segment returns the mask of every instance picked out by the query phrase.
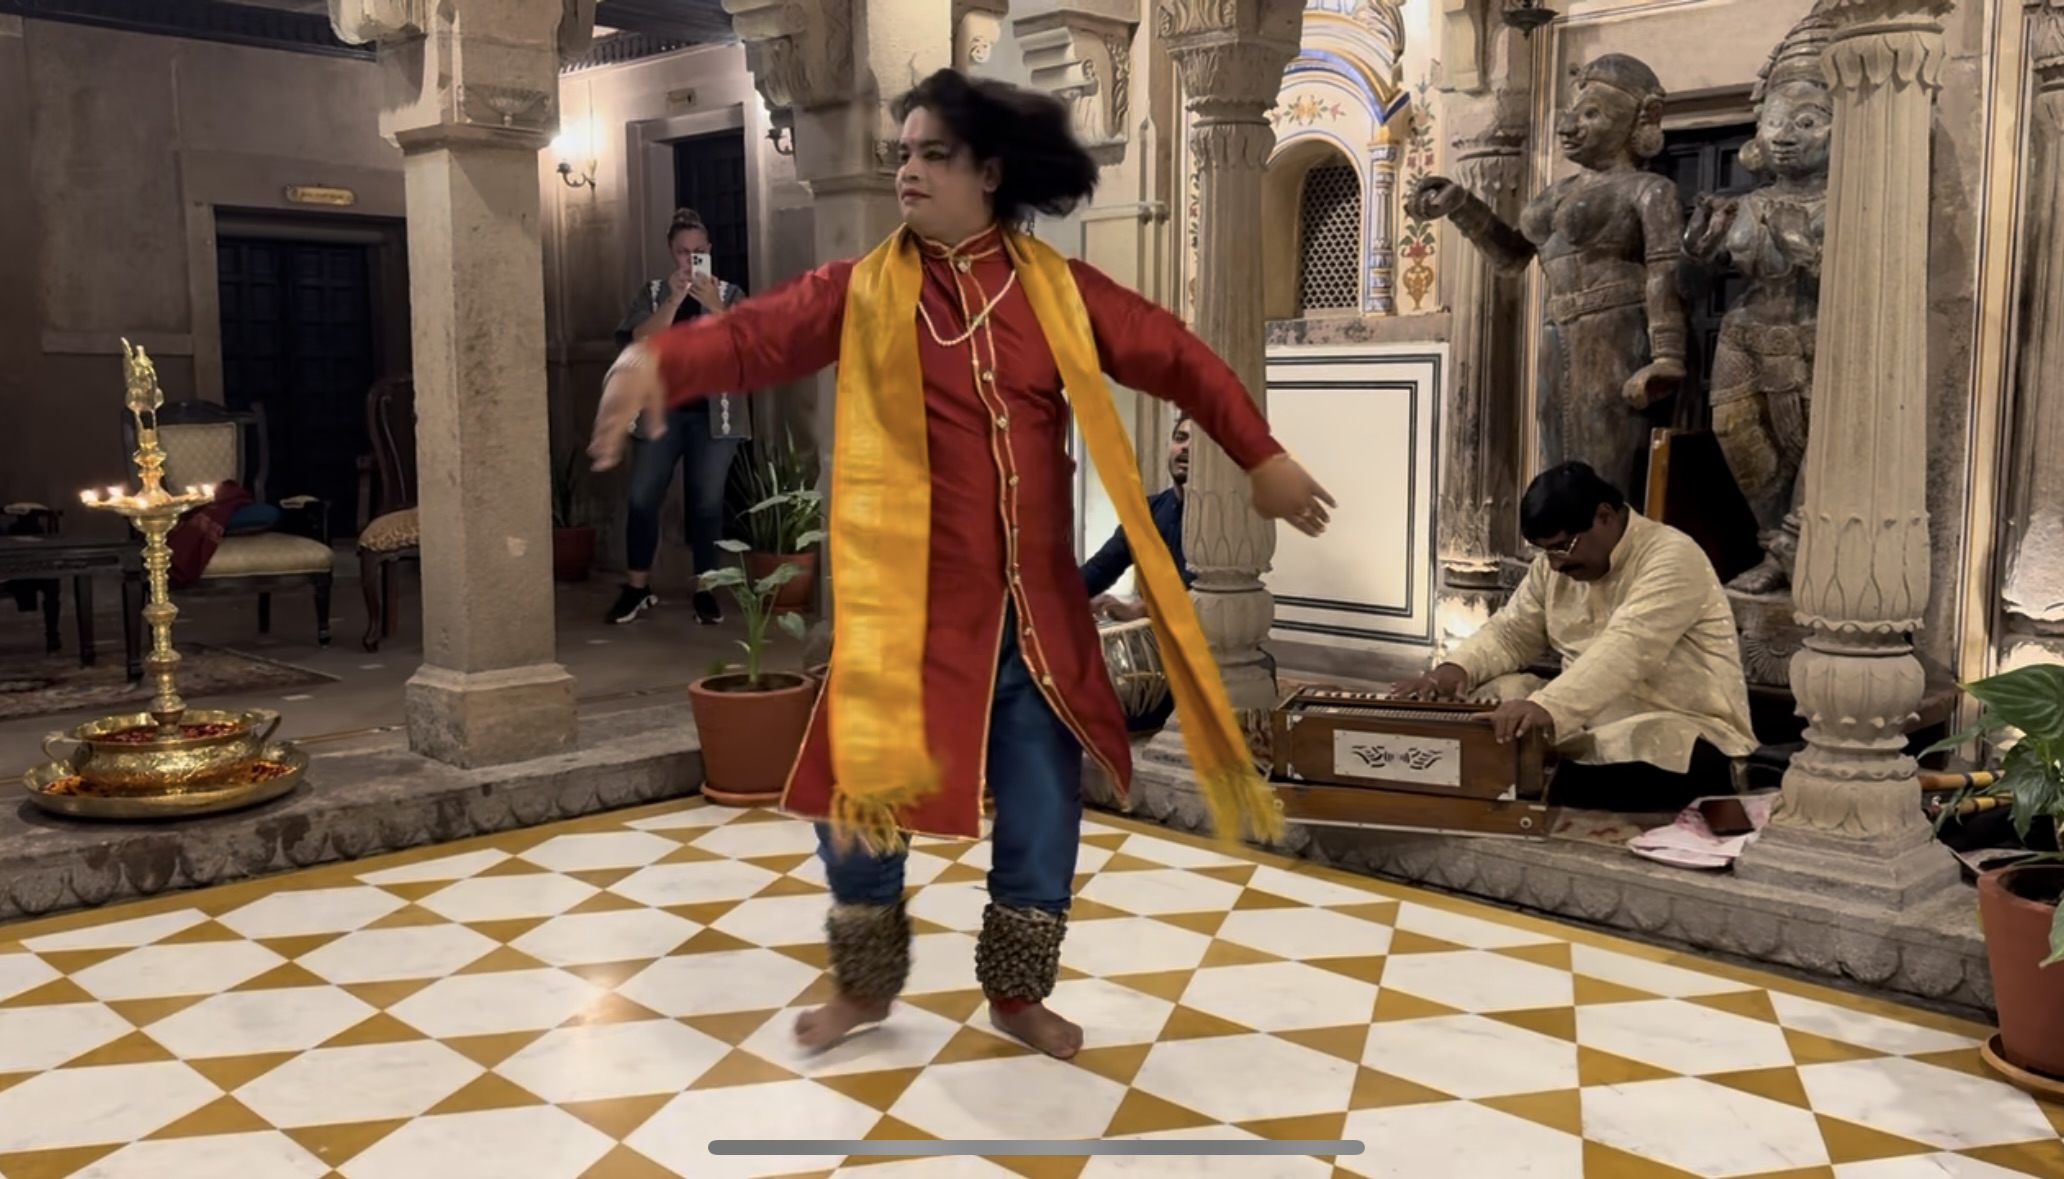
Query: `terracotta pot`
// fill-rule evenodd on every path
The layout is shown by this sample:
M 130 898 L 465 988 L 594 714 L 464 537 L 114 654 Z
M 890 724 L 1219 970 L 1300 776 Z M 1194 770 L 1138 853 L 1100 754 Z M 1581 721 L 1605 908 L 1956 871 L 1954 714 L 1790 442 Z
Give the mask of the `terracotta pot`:
M 742 673 L 727 673 L 708 677 L 690 685 L 689 692 L 705 765 L 704 797 L 720 805 L 745 806 L 778 804 L 790 771 L 802 747 L 820 686 L 814 680 L 794 673 L 765 673 L 759 690 L 746 690 L 747 677 Z
M 783 564 L 796 564 L 802 571 L 779 588 L 774 596 L 773 609 L 776 614 L 807 611 L 816 575 L 817 553 L 782 554 L 751 552 L 744 554 L 744 566 L 747 577 L 756 582 L 771 574 Z
M 592 525 L 567 528 L 554 528 L 552 537 L 553 577 L 557 582 L 578 582 L 587 580 L 592 569 L 597 547 L 597 531 Z
M 2058 905 L 2034 897 L 2054 898 L 2064 886 L 2064 865 L 2037 864 L 2010 867 L 1981 875 L 1978 880 L 1979 908 L 2000 1028 L 2001 1053 L 2010 1064 L 2053 1079 L 2064 1079 L 2064 963 L 2043 968 L 2040 964 L 2049 954 L 2050 934 Z

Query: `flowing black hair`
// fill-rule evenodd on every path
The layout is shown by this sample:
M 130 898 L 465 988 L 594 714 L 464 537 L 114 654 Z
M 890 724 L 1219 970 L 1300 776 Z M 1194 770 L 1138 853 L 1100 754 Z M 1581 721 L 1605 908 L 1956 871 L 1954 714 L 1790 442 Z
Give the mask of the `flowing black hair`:
M 967 146 L 977 162 L 999 161 L 1001 177 L 993 200 L 998 220 L 1009 226 L 1028 223 L 1034 213 L 1064 217 L 1095 191 L 1099 167 L 1076 138 L 1068 108 L 1053 96 L 989 79 L 971 79 L 952 69 L 941 69 L 916 85 L 893 104 L 893 114 L 900 123 L 914 110 L 927 109 L 940 118 L 959 142 Z
M 1627 504 L 1623 492 L 1601 476 L 1588 464 L 1573 461 L 1563 463 L 1541 472 L 1526 489 L 1520 505 L 1521 535 L 1530 542 L 1583 533 L 1592 527 L 1600 507 L 1610 507 L 1616 511 Z

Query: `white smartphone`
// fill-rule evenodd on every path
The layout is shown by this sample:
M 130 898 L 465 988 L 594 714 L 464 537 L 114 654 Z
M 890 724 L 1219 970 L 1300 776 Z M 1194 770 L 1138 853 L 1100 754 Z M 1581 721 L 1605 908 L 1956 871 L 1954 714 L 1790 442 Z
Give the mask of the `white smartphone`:
M 707 277 L 712 274 L 712 255 L 706 252 L 696 252 L 691 255 L 691 267 L 694 274 L 700 276 Z

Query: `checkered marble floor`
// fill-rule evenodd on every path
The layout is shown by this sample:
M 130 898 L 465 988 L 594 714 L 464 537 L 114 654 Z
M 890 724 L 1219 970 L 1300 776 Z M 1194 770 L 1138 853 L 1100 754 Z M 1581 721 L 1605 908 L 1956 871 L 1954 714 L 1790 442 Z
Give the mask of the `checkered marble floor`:
M 852 1159 L 834 1173 L 882 1179 L 1219 1175 L 1241 1179 L 1763 1176 L 1893 1179 L 2064 1176 L 2064 1114 L 1994 1080 L 1978 1058 L 1980 1028 L 1697 961 L 1456 900 L 1257 855 L 1238 855 L 1120 821 L 1086 823 L 1076 910 L 1055 1005 L 1086 1026 L 1088 1048 L 1071 1064 L 1033 1056 L 990 1032 L 971 968 L 988 847 L 928 840 L 912 856 L 917 958 L 909 998 L 887 1025 L 812 1059 L 799 1055 L 788 1034 L 796 1011 L 824 997 L 821 925 L 827 900 L 809 826 L 780 816 L 687 803 L 645 809 L 0 930 L 0 1175 L 10 1179 L 626 1179 L 833 1174 L 829 1159 L 711 1157 L 711 1138 L 972 1139 L 1130 1137 L 1361 1139 L 1366 1153 L 1334 1159 Z

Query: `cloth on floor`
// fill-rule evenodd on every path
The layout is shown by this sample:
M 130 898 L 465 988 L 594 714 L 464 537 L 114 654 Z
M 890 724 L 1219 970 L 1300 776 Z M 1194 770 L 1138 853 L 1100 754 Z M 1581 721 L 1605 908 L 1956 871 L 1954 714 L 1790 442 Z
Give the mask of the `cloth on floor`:
M 1646 831 L 1629 843 L 1628 848 L 1637 856 L 1674 866 L 1711 870 L 1729 867 L 1769 821 L 1780 793 L 1771 792 L 1757 795 L 1719 795 L 1695 800 L 1680 813 L 1672 824 Z M 1702 803 L 1722 800 L 1739 802 L 1755 830 L 1743 834 L 1723 837 L 1713 832 L 1701 810 Z

